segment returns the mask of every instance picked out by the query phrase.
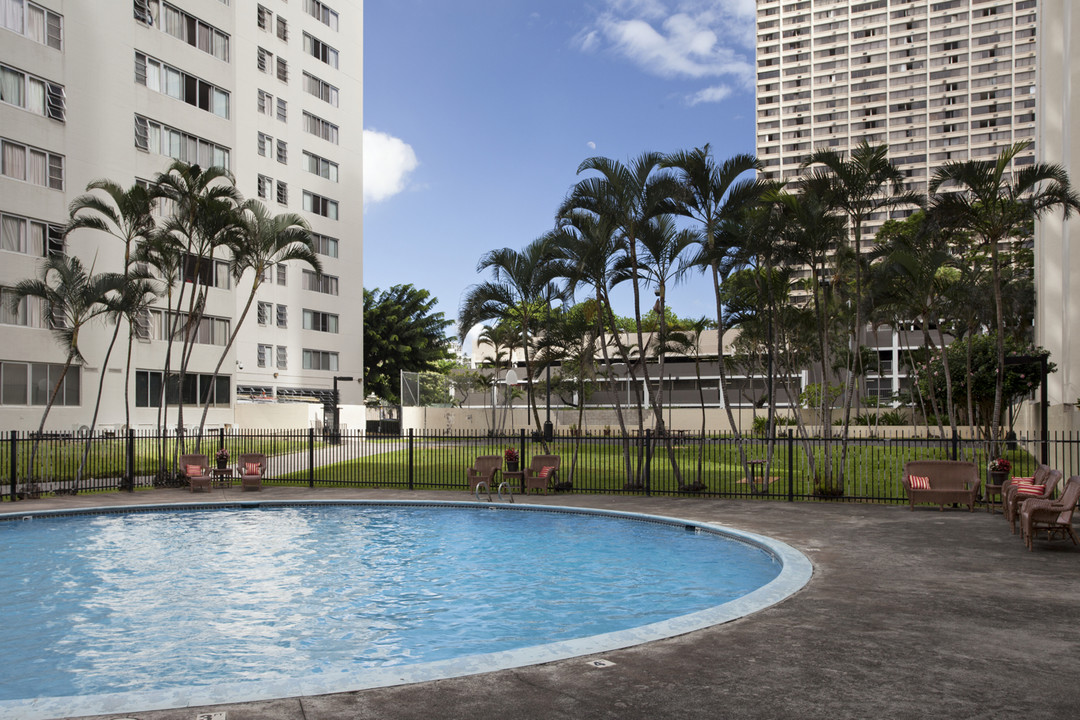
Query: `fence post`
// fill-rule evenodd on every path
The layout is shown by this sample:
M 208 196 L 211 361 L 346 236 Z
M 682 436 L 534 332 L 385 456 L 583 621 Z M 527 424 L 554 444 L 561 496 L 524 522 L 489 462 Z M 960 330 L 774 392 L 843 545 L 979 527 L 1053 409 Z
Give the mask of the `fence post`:
M 128 428 L 125 449 L 125 484 L 126 488 L 129 492 L 133 492 L 134 488 L 134 450 L 135 434 L 133 428 Z
M 314 488 L 315 453 L 314 445 L 315 441 L 315 431 L 313 427 L 308 427 L 308 439 L 309 481 L 309 488 Z
M 218 428 L 219 442 L 219 449 L 225 448 L 225 439 L 224 435 L 225 431 L 223 426 Z
M 414 445 L 413 441 L 414 437 L 414 429 L 410 427 L 407 434 L 408 460 L 407 469 L 408 483 L 408 487 L 410 491 L 414 490 Z
M 644 488 L 646 497 L 651 496 L 651 464 L 652 454 L 651 429 L 647 428 L 643 439 L 645 445 Z
M 9 453 L 10 467 L 10 485 L 11 501 L 18 501 L 17 488 L 17 437 L 18 431 L 12 430 L 10 433 L 10 449 Z
M 519 452 L 519 467 L 522 471 L 520 492 L 525 495 L 525 476 L 527 472 L 526 468 L 527 468 L 526 454 L 525 450 L 526 446 L 526 431 L 524 427 L 520 429 Z
M 955 428 L 952 433 L 951 454 L 951 461 L 958 461 L 958 454 L 959 436 L 958 432 Z
M 794 454 L 793 431 L 789 428 L 787 431 L 787 463 L 788 485 L 788 502 L 794 502 Z

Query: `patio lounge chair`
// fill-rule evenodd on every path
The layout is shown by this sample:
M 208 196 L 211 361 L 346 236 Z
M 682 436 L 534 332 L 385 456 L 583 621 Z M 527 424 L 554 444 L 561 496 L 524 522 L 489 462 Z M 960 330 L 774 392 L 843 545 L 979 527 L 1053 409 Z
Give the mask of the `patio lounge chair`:
M 1022 503 L 1020 513 L 1022 535 L 1027 548 L 1033 551 L 1033 539 L 1038 530 L 1045 530 L 1049 539 L 1056 537 L 1069 537 L 1075 544 L 1080 545 L 1080 539 L 1072 526 L 1072 517 L 1077 503 L 1080 499 L 1080 476 L 1072 476 L 1067 481 L 1061 497 L 1056 501 L 1044 499 L 1029 499 Z
M 524 477 L 524 492 L 526 493 L 531 489 L 542 490 L 546 496 L 551 481 L 557 476 L 561 460 L 559 455 L 534 455 Z
M 180 456 L 179 463 L 181 473 L 188 479 L 190 491 L 194 492 L 198 489 L 204 489 L 209 493 L 211 489 L 211 477 L 209 471 L 209 466 L 206 455 L 200 454 L 186 454 Z
M 267 466 L 267 460 L 266 455 L 259 453 L 239 454 L 238 458 L 237 471 L 241 479 L 241 491 L 251 490 L 260 491 L 262 479 L 266 472 Z
M 961 461 L 924 460 L 922 461 L 910 461 L 904 464 L 902 482 L 908 496 L 912 512 L 916 503 L 928 503 L 939 504 L 940 509 L 944 511 L 944 505 L 954 503 L 968 505 L 971 512 L 979 495 L 981 481 L 974 463 Z
M 1039 465 L 1031 481 L 1031 486 L 1022 487 L 1016 482 L 1016 478 L 1004 487 L 1002 493 L 1002 502 L 1005 518 L 1009 521 L 1012 534 L 1016 534 L 1020 507 L 1023 502 L 1028 499 L 1052 499 L 1055 490 L 1064 475 L 1061 471 L 1052 469 L 1046 465 Z
M 477 485 L 481 482 L 485 482 L 490 490 L 494 482 L 494 475 L 503 466 L 503 456 L 501 455 L 488 455 L 478 456 L 475 461 L 473 467 L 468 468 L 467 473 L 468 491 L 475 491 Z

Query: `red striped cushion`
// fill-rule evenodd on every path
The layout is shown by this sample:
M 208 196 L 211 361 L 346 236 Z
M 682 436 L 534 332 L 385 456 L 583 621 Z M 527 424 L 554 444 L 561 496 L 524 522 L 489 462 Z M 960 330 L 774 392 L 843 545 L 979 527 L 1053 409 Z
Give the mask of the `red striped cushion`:
M 1041 485 L 1036 485 L 1029 482 L 1014 482 L 1017 494 L 1020 495 L 1035 496 L 1042 495 L 1045 490 L 1045 486 Z
M 199 476 L 203 475 L 203 468 L 199 465 L 187 465 L 185 468 L 185 473 L 188 477 L 195 476 Z
M 551 472 L 555 470 L 555 466 L 543 466 L 539 472 L 537 477 L 544 478 L 548 477 Z
M 1011 483 L 1016 485 L 1023 484 L 1034 484 L 1034 477 L 1014 477 L 1011 479 Z
M 930 484 L 928 476 L 917 476 L 911 475 L 909 478 L 909 484 L 912 489 L 930 489 Z
M 255 475 L 259 474 L 260 463 L 254 462 L 244 463 L 244 469 L 243 471 L 245 475 Z

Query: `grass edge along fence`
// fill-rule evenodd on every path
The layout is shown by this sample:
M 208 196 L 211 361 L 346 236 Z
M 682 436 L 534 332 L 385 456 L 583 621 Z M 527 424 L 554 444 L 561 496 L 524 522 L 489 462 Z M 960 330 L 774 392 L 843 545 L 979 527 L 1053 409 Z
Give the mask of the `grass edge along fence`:
M 33 473 L 28 473 L 32 434 L 9 431 L 0 446 L 0 466 L 6 476 L 1 494 L 5 501 L 13 497 L 185 486 L 185 481 L 174 462 L 180 454 L 198 452 L 212 460 L 219 447 L 228 450 L 232 467 L 241 453 L 264 453 L 270 458 L 266 484 L 435 490 L 466 490 L 466 470 L 479 455 L 503 454 L 509 446 L 518 451 L 524 468 L 533 455 L 545 453 L 542 440 L 523 430 L 501 435 L 453 432 L 409 432 L 403 436 L 378 436 L 343 430 L 338 437 L 304 428 L 292 430 L 213 430 L 201 436 L 129 431 L 124 437 L 105 432 L 92 436 L 84 473 L 76 480 L 88 438 L 47 433 L 39 442 Z M 834 478 L 839 478 L 842 439 L 799 438 L 789 431 L 771 443 L 764 437 L 745 437 L 743 447 L 750 465 L 749 481 L 733 438 L 679 433 L 671 438 L 670 454 L 664 439 L 653 436 L 556 435 L 548 449 L 562 458 L 558 481 L 567 492 L 601 494 L 692 495 L 780 500 L 837 500 L 892 503 L 906 501 L 901 483 L 903 463 L 917 458 L 974 460 L 985 480 L 987 459 L 982 441 L 918 436 L 849 438 L 842 490 L 834 496 L 821 495 L 827 444 Z M 1064 470 L 1078 466 L 1080 435 L 1059 433 L 1051 437 L 1050 466 Z M 1035 438 L 1021 438 L 1005 455 L 1013 463 L 1013 476 L 1031 476 L 1040 450 Z M 515 493 L 521 488 L 516 478 L 512 484 Z M 817 473 L 810 471 L 812 454 Z

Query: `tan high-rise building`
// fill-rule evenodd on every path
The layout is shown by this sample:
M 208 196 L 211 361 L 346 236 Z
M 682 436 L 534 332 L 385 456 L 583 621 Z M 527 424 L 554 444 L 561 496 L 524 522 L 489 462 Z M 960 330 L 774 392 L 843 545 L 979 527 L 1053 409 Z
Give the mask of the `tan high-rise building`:
M 276 266 L 263 284 L 215 383 L 209 379 L 248 298 L 253 278 L 231 279 L 224 256 L 201 279 L 207 285 L 205 315 L 196 332 L 185 397 L 185 426 L 199 423 L 198 398 L 212 392 L 210 427 L 234 422 L 236 400 L 252 396 L 314 398 L 327 395 L 335 376 L 362 376 L 362 0 L 108 0 L 0 0 L 0 133 L 4 166 L 0 180 L 0 289 L 37 275 L 44 255 L 59 250 L 78 257 L 96 272 L 122 270 L 122 243 L 104 233 L 83 229 L 61 238 L 69 203 L 94 179 L 109 178 L 125 188 L 165 170 L 173 159 L 229 169 L 244 198 L 260 198 L 271 213 L 296 212 L 310 224 L 324 272 L 318 276 L 293 263 Z M 0 428 L 34 429 L 65 356 L 53 339 L 37 303 L 30 302 L 13 311 L 5 304 L 0 316 Z M 86 363 L 75 365 L 61 389 L 47 427 L 66 432 L 88 423 L 104 372 L 100 425 L 116 427 L 123 423 L 123 341 L 107 367 L 102 367 L 112 328 L 99 320 L 79 339 Z M 130 387 L 133 427 L 152 427 L 157 417 L 168 317 L 163 299 L 139 324 Z M 343 384 L 343 402 L 360 402 L 361 393 L 356 382 Z

